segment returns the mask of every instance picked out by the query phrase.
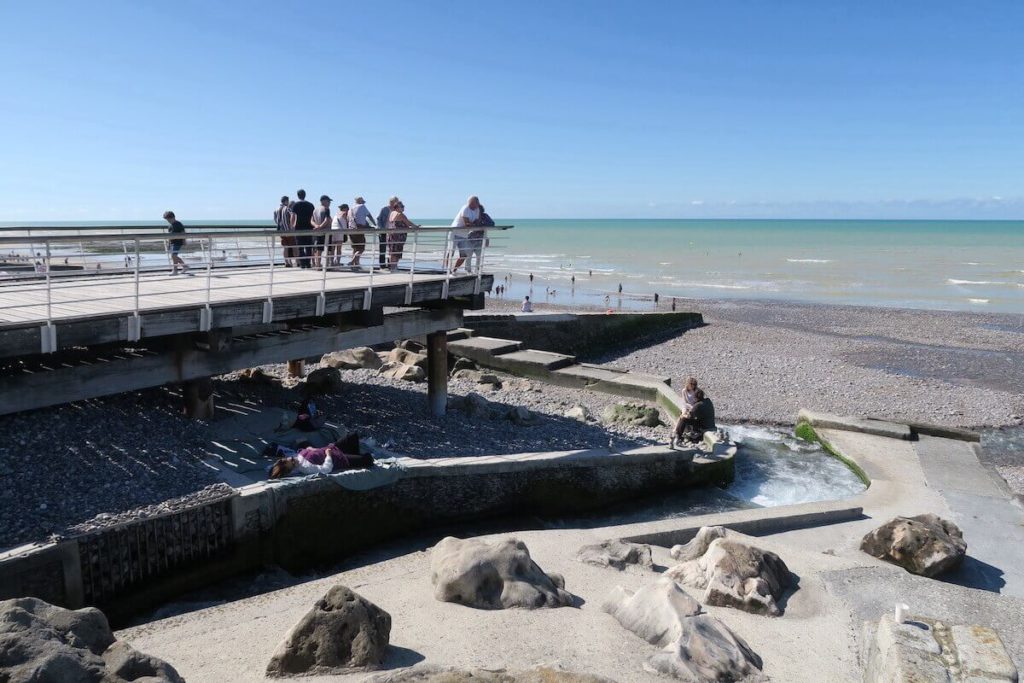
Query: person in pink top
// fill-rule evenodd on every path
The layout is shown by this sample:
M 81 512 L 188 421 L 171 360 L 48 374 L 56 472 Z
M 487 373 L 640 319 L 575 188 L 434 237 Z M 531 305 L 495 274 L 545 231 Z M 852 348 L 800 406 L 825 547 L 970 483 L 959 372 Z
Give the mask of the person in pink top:
M 325 474 L 352 468 L 368 468 L 374 463 L 372 456 L 359 453 L 358 434 L 352 433 L 336 442 L 320 447 L 309 446 L 296 451 L 276 444 L 269 449 L 277 459 L 270 470 L 270 479 L 277 479 L 296 473 L 300 475 Z

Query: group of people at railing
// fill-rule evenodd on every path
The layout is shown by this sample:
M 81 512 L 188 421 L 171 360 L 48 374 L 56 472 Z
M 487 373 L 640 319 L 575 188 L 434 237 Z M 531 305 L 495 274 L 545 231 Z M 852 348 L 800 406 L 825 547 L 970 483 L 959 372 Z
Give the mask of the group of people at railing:
M 343 202 L 332 217 L 331 210 L 332 198 L 325 194 L 320 197 L 320 205 L 316 207 L 306 199 L 306 191 L 299 189 L 295 201 L 284 195 L 273 213 L 274 224 L 279 232 L 286 266 L 304 268 L 340 267 L 361 267 L 361 259 L 366 250 L 369 237 L 376 238 L 379 268 L 395 271 L 405 254 L 408 231 L 422 227 L 406 216 L 404 203 L 396 196 L 391 197 L 374 218 L 363 197 L 356 196 L 353 207 Z M 454 273 L 462 266 L 471 272 L 474 255 L 479 269 L 486 240 L 485 228 L 495 225 L 476 196 L 471 196 L 457 214 L 451 225 L 452 230 L 445 246 L 444 267 Z M 343 251 L 346 242 L 351 245 L 351 258 L 344 264 Z

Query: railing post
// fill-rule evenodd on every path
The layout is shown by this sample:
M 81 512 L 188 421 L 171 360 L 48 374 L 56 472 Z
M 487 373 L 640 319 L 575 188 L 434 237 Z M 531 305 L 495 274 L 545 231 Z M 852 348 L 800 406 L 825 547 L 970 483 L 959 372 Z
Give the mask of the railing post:
M 51 277 L 49 265 L 50 257 L 50 245 L 49 240 L 44 240 L 45 254 L 45 260 L 43 264 L 46 278 L 46 308 L 47 320 L 46 324 L 40 328 L 41 348 L 41 353 L 52 353 L 57 350 L 56 337 L 56 330 L 52 320 L 52 298 Z M 34 246 L 32 246 L 33 254 L 32 258 L 34 258 Z
M 140 297 L 140 278 L 141 256 L 140 241 L 137 236 L 134 240 L 134 256 L 135 260 L 134 277 L 134 313 L 133 317 L 129 319 L 129 331 L 128 335 L 129 341 L 137 341 L 141 339 Z
M 263 312 L 263 323 L 268 324 L 272 322 L 273 316 L 273 301 L 272 296 L 274 280 L 275 257 L 274 256 L 274 244 L 273 237 L 267 237 L 267 247 L 269 263 L 269 275 L 267 299 L 264 303 Z
M 414 232 L 413 254 L 410 269 L 410 275 L 405 298 L 405 305 L 411 305 L 413 296 L 413 292 L 418 246 L 418 238 L 419 232 L 417 228 Z
M 325 312 L 326 300 L 326 285 L 327 273 L 329 241 L 329 230 L 328 234 L 324 236 L 324 248 L 321 259 L 321 269 L 322 273 L 321 282 L 321 290 L 317 299 L 315 316 L 323 316 Z
M 371 252 L 371 256 L 369 270 L 369 283 L 368 288 L 364 293 L 363 310 L 369 310 L 372 304 L 372 297 L 374 282 L 374 274 L 379 265 L 380 243 L 380 229 L 379 225 L 374 235 L 375 241 L 376 252 Z
M 451 261 L 454 257 L 455 252 L 450 250 L 450 246 L 454 245 L 453 231 L 449 230 L 445 233 L 445 241 L 443 259 L 443 263 L 445 271 L 445 279 L 443 284 L 442 299 L 447 299 L 449 296 L 450 281 L 452 272 L 452 265 Z
M 207 332 L 212 328 L 211 292 L 212 286 L 212 260 L 207 259 L 206 278 L 206 303 L 204 308 L 200 313 L 200 331 Z M 207 237 L 206 249 L 210 249 L 210 243 L 212 238 Z M 200 245 L 202 249 L 202 241 L 200 238 Z
M 483 263 L 489 232 L 487 228 L 483 229 L 484 235 L 481 239 L 480 250 L 477 259 L 477 268 L 476 279 L 474 287 L 474 294 L 480 294 L 483 268 Z

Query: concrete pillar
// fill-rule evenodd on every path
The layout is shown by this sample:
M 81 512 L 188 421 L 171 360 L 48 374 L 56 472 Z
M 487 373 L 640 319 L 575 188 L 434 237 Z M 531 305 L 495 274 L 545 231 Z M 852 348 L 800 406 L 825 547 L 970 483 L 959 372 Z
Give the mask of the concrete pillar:
M 427 335 L 427 344 L 428 366 L 427 372 L 428 386 L 428 399 L 431 415 L 435 417 L 442 417 L 446 414 L 447 400 L 448 366 L 447 331 L 440 331 Z
M 289 360 L 287 366 L 289 377 L 300 378 L 304 378 L 304 359 L 297 360 Z
M 215 408 L 212 382 L 210 378 L 203 378 L 184 382 L 183 387 L 184 411 L 187 417 L 199 419 L 207 419 L 213 417 Z

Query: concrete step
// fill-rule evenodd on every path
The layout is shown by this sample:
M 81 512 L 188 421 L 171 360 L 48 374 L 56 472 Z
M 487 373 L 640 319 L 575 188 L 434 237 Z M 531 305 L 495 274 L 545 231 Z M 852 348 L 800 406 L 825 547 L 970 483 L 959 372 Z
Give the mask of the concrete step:
M 447 332 L 447 339 L 449 343 L 455 341 L 464 340 L 473 336 L 474 335 L 474 331 L 468 328 L 458 328 Z
M 495 369 L 504 370 L 514 374 L 536 377 L 540 379 L 547 379 L 552 371 L 575 364 L 575 357 L 549 352 L 533 350 L 523 350 L 494 356 L 487 362 L 487 366 Z
M 798 421 L 809 422 L 813 427 L 820 428 L 842 430 L 904 440 L 911 440 L 913 436 L 909 425 L 873 419 L 848 416 L 841 416 L 802 409 L 798 413 Z
M 489 366 L 493 358 L 499 355 L 517 351 L 521 348 L 522 344 L 518 341 L 481 336 L 475 336 L 449 342 L 448 350 L 452 355 L 468 358 L 482 365 Z

